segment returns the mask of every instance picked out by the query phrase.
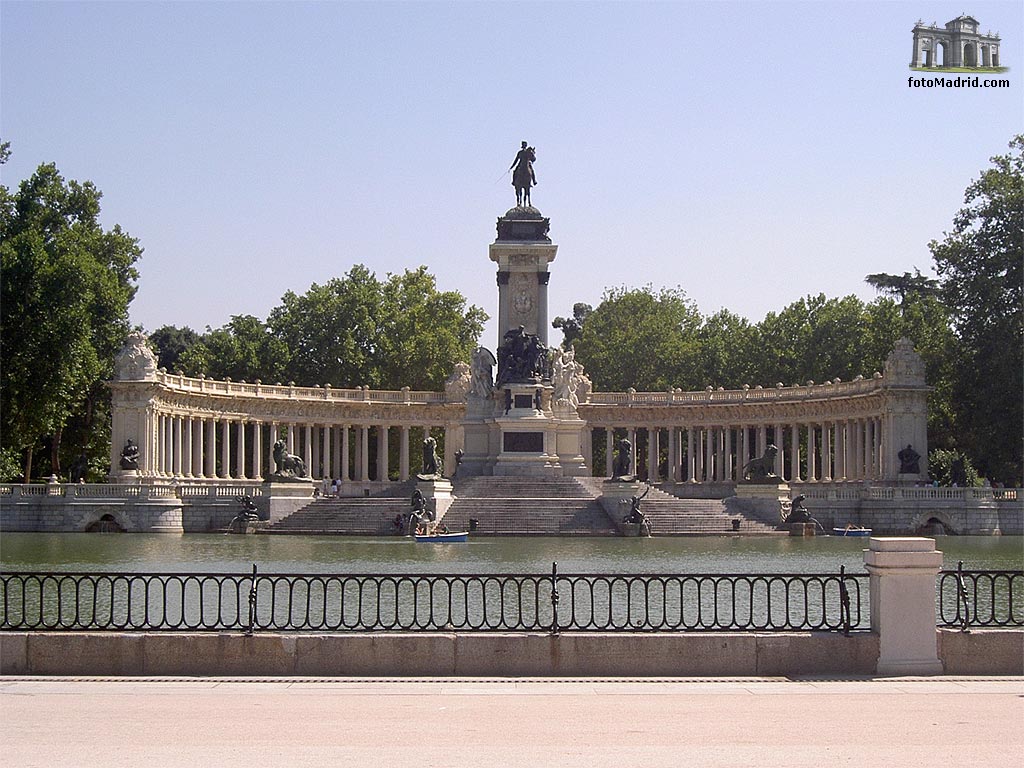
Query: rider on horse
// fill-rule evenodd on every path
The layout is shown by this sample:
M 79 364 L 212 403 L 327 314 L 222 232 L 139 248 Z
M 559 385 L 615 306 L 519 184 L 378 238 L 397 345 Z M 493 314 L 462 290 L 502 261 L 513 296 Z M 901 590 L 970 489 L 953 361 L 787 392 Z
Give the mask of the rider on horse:
M 530 186 L 537 184 L 533 163 L 536 159 L 535 148 L 528 146 L 527 142 L 523 141 L 514 161 L 509 170 L 512 170 L 512 183 L 516 190 L 517 205 L 530 204 Z

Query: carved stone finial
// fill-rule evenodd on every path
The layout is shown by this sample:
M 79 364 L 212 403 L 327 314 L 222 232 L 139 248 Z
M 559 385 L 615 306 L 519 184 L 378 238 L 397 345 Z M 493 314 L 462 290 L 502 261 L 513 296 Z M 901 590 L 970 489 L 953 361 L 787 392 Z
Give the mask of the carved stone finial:
M 128 336 L 124 345 L 115 358 L 115 379 L 123 381 L 155 380 L 157 371 L 157 361 L 152 351 L 149 347 L 146 335 L 140 331 L 133 331 Z
M 445 399 L 449 402 L 464 402 L 472 386 L 472 378 L 470 366 L 464 362 L 457 362 L 452 373 L 445 382 Z
M 887 358 L 884 367 L 884 377 L 890 384 L 905 385 L 925 385 L 925 365 L 923 360 L 915 350 L 911 341 L 905 337 L 897 341 L 893 350 Z

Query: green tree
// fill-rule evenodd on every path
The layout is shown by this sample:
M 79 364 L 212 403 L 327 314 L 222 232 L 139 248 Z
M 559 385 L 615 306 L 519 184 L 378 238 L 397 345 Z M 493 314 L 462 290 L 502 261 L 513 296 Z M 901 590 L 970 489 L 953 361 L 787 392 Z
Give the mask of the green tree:
M 217 379 L 231 379 L 235 381 L 254 381 L 258 379 L 269 384 L 289 379 L 287 369 L 289 354 L 286 344 L 273 335 L 266 323 L 251 315 L 234 315 L 226 326 L 212 330 L 207 328 L 207 332 L 181 354 L 178 364 L 184 374 L 195 376 L 201 374 Z
M 907 306 L 908 302 L 915 298 L 938 295 L 938 281 L 922 275 L 919 269 L 915 268 L 914 274 L 906 272 L 901 275 L 882 273 L 871 274 L 866 277 L 865 281 L 880 292 L 887 295 L 899 298 L 901 308 Z
M 708 386 L 730 388 L 738 388 L 745 383 L 753 384 L 763 381 L 755 367 L 755 350 L 759 342 L 757 329 L 748 320 L 724 309 L 705 319 L 697 335 L 699 346 L 699 366 L 690 388 Z
M 944 240 L 929 243 L 939 277 L 942 300 L 951 313 L 953 327 L 959 340 L 952 393 L 959 443 L 983 475 L 1006 483 L 1019 484 L 1023 471 L 1021 438 L 1024 416 L 1024 282 L 1022 275 L 1024 248 L 1024 135 L 1017 135 L 1010 143 L 1010 153 L 992 158 L 993 167 L 985 170 L 965 191 L 965 206 L 954 217 L 952 231 L 944 233 Z
M 289 290 L 267 320 L 274 336 L 285 344 L 289 354 L 288 375 L 299 384 L 329 383 L 345 387 L 367 385 L 376 388 L 440 389 L 456 362 L 468 361 L 488 316 L 477 306 L 468 306 L 460 293 L 438 291 L 435 279 L 423 267 L 397 275 L 389 274 L 382 282 L 363 265 L 356 265 L 342 278 L 333 279 L 322 285 L 314 284 L 302 297 Z
M 803 384 L 810 380 L 820 383 L 837 377 L 849 381 L 859 375 L 869 375 L 881 365 L 876 349 L 872 355 L 867 344 L 868 315 L 865 304 L 854 295 L 834 300 L 820 294 L 798 300 L 777 313 L 770 313 L 757 325 L 758 341 L 753 352 L 763 384 Z
M 96 450 L 96 441 L 87 438 L 91 430 L 106 419 L 97 417 L 107 397 L 103 383 L 112 373 L 113 359 L 128 330 L 127 308 L 136 290 L 137 272 L 134 265 L 143 252 L 136 241 L 117 226 L 106 232 L 99 223 L 101 193 L 89 182 L 65 181 L 53 164 L 44 164 L 12 194 L 4 187 L 0 193 L 0 305 L 4 309 L 0 321 L 0 424 L 3 450 L 21 455 L 24 479 L 32 478 L 34 455 L 45 442 L 49 448 L 49 471 L 60 475 L 62 455 L 78 457 L 84 450 Z M 86 435 L 78 434 L 73 445 L 63 445 L 63 430 L 75 418 Z
M 148 336 L 149 342 L 155 353 L 158 367 L 173 373 L 179 370 L 181 356 L 202 339 L 197 332 L 188 327 L 178 327 L 170 325 L 164 325 Z
M 562 348 L 567 349 L 572 346 L 582 333 L 584 323 L 593 311 L 593 306 L 582 302 L 573 304 L 573 314 L 572 318 L 555 317 L 551 327 L 562 330 L 563 334 Z
M 611 288 L 606 290 L 599 305 L 589 314 L 575 343 L 576 353 L 597 388 L 607 390 L 624 390 L 630 387 L 643 391 L 664 391 L 671 387 L 693 388 L 693 374 L 698 348 L 697 332 L 701 324 L 701 318 L 694 304 L 680 288 L 655 290 L 649 285 L 641 289 Z

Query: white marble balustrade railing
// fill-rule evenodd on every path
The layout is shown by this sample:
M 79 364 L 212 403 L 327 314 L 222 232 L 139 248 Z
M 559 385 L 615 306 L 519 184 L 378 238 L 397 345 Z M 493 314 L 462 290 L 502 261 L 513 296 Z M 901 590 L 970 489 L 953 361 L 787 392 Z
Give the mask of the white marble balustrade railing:
M 276 399 L 321 400 L 397 403 L 445 403 L 445 394 L 441 392 L 424 392 L 407 390 L 375 390 L 367 388 L 339 389 L 326 385 L 322 387 L 302 387 L 287 385 L 267 385 L 260 383 L 237 382 L 191 377 L 158 372 L 157 381 L 173 391 L 247 396 Z
M 142 499 L 165 498 L 206 498 L 221 499 L 239 496 L 263 497 L 263 488 L 260 480 L 251 483 L 213 484 L 94 484 L 79 483 L 69 484 L 52 483 L 38 484 L 0 484 L 0 497 L 60 497 L 69 499 L 76 498 Z
M 604 404 L 613 405 L 629 404 L 646 405 L 665 405 L 687 403 L 737 403 L 754 401 L 771 402 L 843 397 L 874 391 L 882 387 L 883 381 L 879 376 L 869 379 L 863 378 L 848 382 L 769 388 L 752 388 L 736 390 L 708 390 L 696 392 L 675 391 L 671 392 L 595 392 L 590 395 L 589 403 L 600 405 Z

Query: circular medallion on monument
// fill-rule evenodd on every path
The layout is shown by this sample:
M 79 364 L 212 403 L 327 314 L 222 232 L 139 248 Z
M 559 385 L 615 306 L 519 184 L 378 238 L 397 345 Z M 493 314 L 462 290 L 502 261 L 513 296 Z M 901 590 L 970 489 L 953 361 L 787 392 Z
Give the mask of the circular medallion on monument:
M 519 291 L 513 298 L 513 308 L 519 315 L 527 315 L 533 310 L 533 299 L 529 292 L 525 289 Z

